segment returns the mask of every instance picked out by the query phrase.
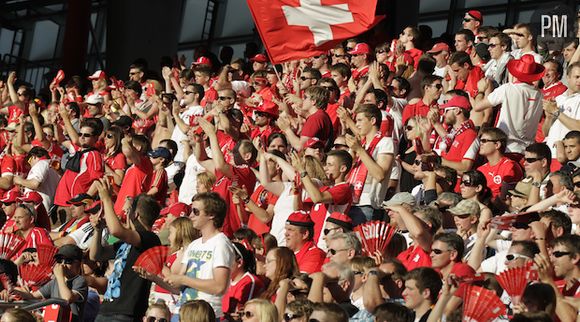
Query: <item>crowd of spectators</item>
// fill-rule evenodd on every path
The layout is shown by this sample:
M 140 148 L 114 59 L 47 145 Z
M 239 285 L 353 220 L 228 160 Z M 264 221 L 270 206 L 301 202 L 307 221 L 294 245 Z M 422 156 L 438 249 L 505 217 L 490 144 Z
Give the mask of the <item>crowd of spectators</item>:
M 48 96 L 37 95 L 12 72 L 0 84 L 0 217 L 3 241 L 14 234 L 24 241 L 9 257 L 4 242 L 0 256 L 1 298 L 4 302 L 58 298 L 70 303 L 71 321 L 195 321 L 324 322 L 375 321 L 379 322 L 458 321 L 471 312 L 469 291 L 474 285 L 491 290 L 506 310 L 494 318 L 498 321 L 578 321 L 580 302 L 580 55 L 577 38 L 567 39 L 561 48 L 541 48 L 531 25 L 520 23 L 503 31 L 485 24 L 482 12 L 469 10 L 452 43 L 426 37 L 416 26 L 407 26 L 396 40 L 348 39 L 325 54 L 273 66 L 261 52 L 248 59 L 234 59 L 226 46 L 219 59 L 208 51 L 199 50 L 191 67 L 177 59 L 154 71 L 141 59 L 129 66 L 127 82 L 99 70 L 85 80 L 73 75 L 50 83 Z M 360 228 L 380 222 L 396 230 L 389 243 L 372 252 Z M 519 269 L 530 273 L 522 294 L 514 295 L 497 281 L 502 273 Z M 23 277 L 27 264 L 42 268 L 46 252 L 54 257 L 48 280 L 32 285 Z M 159 245 L 169 246 L 159 275 L 135 264 L 141 254 L 162 256 Z M 1 321 L 34 321 L 34 317 L 20 308 L 5 311 Z M 486 310 L 489 299 L 477 303 Z

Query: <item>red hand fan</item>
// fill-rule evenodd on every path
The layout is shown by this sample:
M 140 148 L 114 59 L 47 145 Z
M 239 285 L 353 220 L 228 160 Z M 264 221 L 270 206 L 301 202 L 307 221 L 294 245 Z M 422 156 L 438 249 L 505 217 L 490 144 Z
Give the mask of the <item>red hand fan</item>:
M 512 299 L 513 303 L 517 304 L 521 298 L 528 283 L 538 278 L 537 271 L 533 270 L 529 264 L 524 267 L 518 267 L 509 269 L 504 271 L 496 276 L 497 281 Z
M 366 254 L 373 255 L 377 251 L 383 253 L 388 246 L 396 230 L 386 222 L 376 220 L 378 221 L 370 221 L 355 227 L 354 231 L 361 241 L 362 247 Z
M 1 273 L 0 276 L 0 285 L 2 285 L 2 289 L 5 290 L 7 290 L 9 293 L 12 292 L 14 286 L 8 275 L 5 273 Z
M 55 86 L 59 86 L 62 81 L 64 80 L 65 76 L 64 72 L 63 70 L 59 70 L 56 75 L 52 82 Z
M 157 246 L 149 249 L 142 253 L 137 259 L 133 265 L 144 269 L 149 273 L 154 275 L 158 275 L 160 274 L 169 254 L 169 247 L 165 246 Z
M 491 223 L 491 227 L 496 229 L 505 230 L 509 230 L 514 223 L 528 224 L 534 221 L 538 221 L 540 218 L 538 212 L 532 211 L 533 212 L 528 212 L 512 214 L 508 214 L 492 218 Z
M 0 258 L 9 259 L 16 255 L 25 242 L 22 238 L 14 234 L 4 234 L 0 233 Z
M 44 266 L 39 266 L 32 264 L 26 264 L 19 267 L 20 275 L 21 278 L 26 285 L 30 287 L 36 287 L 38 288 L 50 281 L 52 277 L 52 268 Z
M 156 94 L 156 92 L 153 83 L 148 83 L 146 87 L 146 95 L 147 97 L 151 97 Z
M 57 252 L 59 248 L 53 247 L 55 246 L 45 244 L 41 244 L 36 247 L 36 248 L 38 259 L 39 266 L 43 266 L 46 267 L 51 270 L 55 262 L 54 256 Z
M 463 310 L 463 321 L 469 321 L 486 322 L 491 321 L 502 315 L 506 315 L 506 308 L 497 295 L 493 291 L 479 286 L 467 285 L 465 288 L 465 292 L 463 298 L 464 303 Z

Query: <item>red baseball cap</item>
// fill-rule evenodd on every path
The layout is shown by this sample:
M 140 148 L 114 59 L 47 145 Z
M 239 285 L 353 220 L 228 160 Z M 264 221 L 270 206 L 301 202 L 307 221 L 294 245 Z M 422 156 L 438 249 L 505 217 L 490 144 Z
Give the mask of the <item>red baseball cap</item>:
M 442 42 L 441 42 L 434 44 L 434 46 L 426 53 L 438 53 L 442 51 L 446 51 L 448 52 L 450 51 L 449 47 L 446 43 Z
M 330 214 L 330 216 L 325 221 L 330 222 L 349 230 L 352 230 L 353 227 L 351 218 L 345 214 L 337 212 L 334 212 Z
M 17 201 L 20 196 L 20 193 L 18 189 L 17 188 L 13 188 L 13 189 L 6 191 L 0 200 L 0 202 L 5 203 L 12 203 Z
M 160 211 L 160 215 L 165 215 L 170 214 L 174 216 L 175 217 L 181 217 L 188 216 L 191 211 L 191 210 L 190 206 L 186 204 L 181 202 L 177 202 L 165 208 L 164 208 Z
M 286 222 L 286 223 L 294 226 L 309 227 L 313 227 L 314 225 L 313 221 L 311 220 L 310 216 L 307 212 L 303 211 L 294 211 L 288 218 Z
M 313 138 L 308 139 L 305 144 L 304 147 L 307 148 L 312 148 L 316 149 L 317 148 L 324 148 L 324 143 L 319 139 L 315 137 L 311 137 Z
M 211 61 L 208 57 L 202 56 L 192 63 L 195 65 L 207 65 L 211 67 L 212 65 Z
M 88 77 L 89 80 L 93 80 L 102 79 L 106 78 L 106 74 L 105 72 L 101 70 L 97 70 L 97 71 L 92 74 L 92 75 Z
M 43 202 L 42 196 L 36 191 L 26 191 L 25 193 L 17 198 L 18 201 L 23 202 L 27 202 L 31 203 L 40 204 Z
M 370 52 L 370 48 L 368 44 L 364 43 L 357 43 L 352 51 L 349 51 L 348 54 L 352 55 L 365 54 L 369 54 Z
M 451 98 L 448 102 L 440 106 L 440 109 L 455 108 L 459 108 L 463 109 L 467 111 L 471 110 L 471 106 L 469 100 L 463 96 L 459 95 L 455 95 L 455 96 Z
M 273 102 L 269 100 L 265 100 L 255 108 L 255 111 L 263 112 L 268 114 L 275 118 L 279 117 L 279 109 L 278 105 Z
M 251 58 L 250 61 L 253 62 L 266 63 L 268 62 L 268 58 L 263 54 L 257 54 Z
M 481 23 L 483 23 L 483 17 L 480 11 L 476 10 L 470 10 L 466 13 L 470 16 L 477 20 Z

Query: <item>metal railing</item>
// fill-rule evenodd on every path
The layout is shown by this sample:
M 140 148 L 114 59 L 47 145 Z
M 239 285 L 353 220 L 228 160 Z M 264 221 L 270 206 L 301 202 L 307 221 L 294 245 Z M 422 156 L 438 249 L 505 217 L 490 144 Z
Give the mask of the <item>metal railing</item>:
M 50 81 L 49 76 L 50 72 L 54 70 L 53 63 L 44 63 L 32 62 L 10 54 L 4 54 L 2 57 L 2 61 L 0 67 L 0 74 L 4 77 L 6 77 L 10 71 L 16 71 L 18 79 L 26 83 L 30 83 L 37 92 L 41 89 L 47 87 Z

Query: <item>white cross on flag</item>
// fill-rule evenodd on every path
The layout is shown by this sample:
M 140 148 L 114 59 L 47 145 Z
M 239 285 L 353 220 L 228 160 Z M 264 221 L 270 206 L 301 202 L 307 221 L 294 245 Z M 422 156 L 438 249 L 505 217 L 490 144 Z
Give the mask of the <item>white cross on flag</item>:
M 270 58 L 273 63 L 280 63 L 286 61 L 309 57 L 324 53 L 341 41 L 358 35 L 368 30 L 381 20 L 382 16 L 375 16 L 376 0 L 247 0 L 255 22 Z

